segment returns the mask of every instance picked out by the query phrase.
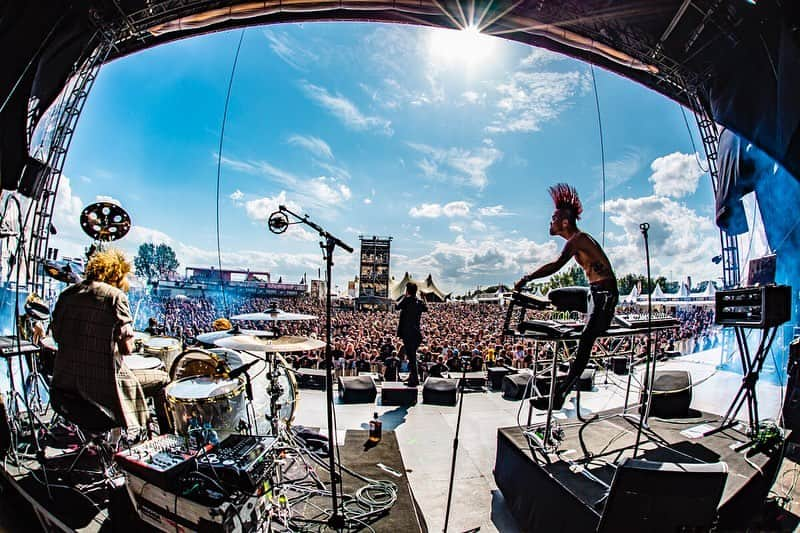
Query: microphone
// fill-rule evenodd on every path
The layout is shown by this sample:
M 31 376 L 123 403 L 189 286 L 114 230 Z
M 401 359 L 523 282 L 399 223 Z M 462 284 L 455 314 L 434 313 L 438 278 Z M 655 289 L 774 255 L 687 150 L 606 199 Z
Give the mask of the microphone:
M 285 232 L 289 225 L 289 220 L 287 216 L 283 211 L 279 209 L 271 214 L 268 220 L 268 226 L 270 231 L 276 234 L 280 234 Z
M 245 373 L 252 367 L 261 361 L 257 359 L 252 361 L 233 370 L 228 374 L 229 379 L 234 379 Z

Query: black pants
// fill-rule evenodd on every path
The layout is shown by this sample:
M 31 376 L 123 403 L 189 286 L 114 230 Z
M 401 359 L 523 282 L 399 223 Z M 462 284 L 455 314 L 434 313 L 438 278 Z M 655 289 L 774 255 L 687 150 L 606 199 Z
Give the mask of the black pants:
M 619 300 L 618 291 L 614 288 L 590 286 L 589 314 L 588 319 L 581 333 L 575 358 L 571 364 L 569 372 L 562 390 L 566 392 L 570 391 L 587 366 L 596 339 L 607 331 L 613 320 L 616 306 Z
M 419 376 L 417 358 L 417 350 L 422 341 L 415 338 L 409 338 L 407 339 L 403 339 L 406 355 L 408 358 L 409 365 L 408 366 L 409 370 L 408 385 L 415 386 L 419 384 Z

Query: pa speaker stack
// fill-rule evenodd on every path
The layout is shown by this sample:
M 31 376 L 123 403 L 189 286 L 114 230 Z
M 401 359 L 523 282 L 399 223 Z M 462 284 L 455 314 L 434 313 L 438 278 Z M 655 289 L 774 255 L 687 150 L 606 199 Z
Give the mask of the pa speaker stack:
M 457 404 L 457 389 L 458 379 L 453 379 L 428 377 L 423 386 L 423 403 L 437 405 L 447 405 L 452 406 Z
M 350 377 L 342 376 L 338 378 L 339 392 L 343 403 L 373 403 L 377 395 L 377 390 L 372 376 L 352 376 Z
M 656 371 L 653 386 L 653 396 L 650 411 L 650 415 L 661 418 L 682 418 L 688 416 L 692 397 L 692 381 L 689 372 L 681 370 L 663 370 Z M 640 398 L 642 405 L 643 409 L 647 399 L 647 383 L 646 380 Z

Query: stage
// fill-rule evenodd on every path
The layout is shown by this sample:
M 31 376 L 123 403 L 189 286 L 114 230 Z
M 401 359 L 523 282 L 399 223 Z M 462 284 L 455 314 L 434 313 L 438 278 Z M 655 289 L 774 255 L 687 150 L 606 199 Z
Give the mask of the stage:
M 608 489 L 602 483 L 610 485 L 617 465 L 625 458 L 633 456 L 638 416 L 631 420 L 619 416 L 621 409 L 598 413 L 595 421 L 585 424 L 571 420 L 560 425 L 565 434 L 558 453 L 548 455 L 547 459 L 539 452 L 533 452 L 521 427 L 506 427 L 497 430 L 497 454 L 494 473 L 496 482 L 522 531 L 592 531 L 596 529 Z M 733 429 L 706 436 L 687 437 L 683 432 L 701 426 L 708 428 L 716 426 L 722 417 L 694 410 L 688 418 L 663 420 L 651 416 L 648 431 L 643 432 L 638 458 L 652 461 L 682 463 L 727 463 L 728 475 L 719 509 L 719 524 L 724 529 L 737 528 L 751 519 L 752 513 L 764 500 L 780 465 L 781 448 L 759 451 L 751 447 L 737 453 L 733 448 L 750 441 L 745 435 Z M 582 473 L 583 469 L 599 482 Z
M 364 452 L 362 434 L 347 430 L 365 430 L 374 412 L 379 414 L 385 432 L 393 431 L 411 489 L 429 530 L 442 531 L 458 407 L 423 404 L 421 394 L 416 406 L 383 406 L 379 395 L 375 404 L 336 404 L 337 437 L 343 451 L 342 458 L 355 464 L 361 461 L 368 476 L 378 461 L 389 465 L 384 458 L 374 458 L 389 442 L 388 437 L 375 448 Z M 515 532 L 524 530 L 516 522 L 493 476 L 498 446 L 498 428 L 524 424 L 527 417 L 527 403 L 505 400 L 499 391 L 469 392 L 465 394 L 450 524 L 450 531 L 464 531 L 479 527 L 483 531 Z M 687 369 L 692 375 L 694 385 L 692 407 L 707 413 L 723 414 L 742 378 L 738 374 L 717 369 L 721 358 L 718 349 L 659 362 L 658 369 Z M 585 417 L 622 407 L 626 377 L 597 372 L 593 391 L 581 394 L 581 412 Z M 325 429 L 325 395 L 324 391 L 303 389 L 299 396 L 294 424 Z M 29 512 L 20 520 L 22 505 L 11 504 L 11 491 L 7 490 L 0 502 L 0 527 L 12 531 L 28 531 L 36 519 Z M 776 417 L 782 396 L 780 387 L 759 381 L 758 388 L 762 418 Z M 556 418 L 563 425 L 577 422 L 573 394 Z M 534 423 L 544 421 L 544 416 L 539 412 L 533 416 Z M 591 423 L 586 432 L 590 439 L 596 430 Z
M 36 478 L 42 479 L 42 471 L 35 468 L 35 461 L 26 461 L 21 468 L 8 465 L 5 470 L 0 470 L 4 492 L 13 494 L 13 517 L 6 517 L 7 526 L 2 530 L 33 530 L 32 524 L 38 519 L 42 528 L 51 531 L 80 531 L 84 532 L 107 531 L 156 531 L 139 520 L 134 509 L 125 501 L 126 492 L 122 491 L 112 498 L 119 511 L 110 511 L 102 505 L 97 506 L 107 494 L 95 494 L 94 501 L 59 483 L 52 488 L 53 498 L 49 499 L 44 487 Z M 339 447 L 339 456 L 343 466 L 354 473 L 372 480 L 395 483 L 397 490 L 397 500 L 389 512 L 368 524 L 377 531 L 427 532 L 410 487 L 395 433 L 387 430 L 377 445 L 367 445 L 368 432 L 363 430 L 347 430 Z M 320 517 L 320 509 L 330 508 L 330 498 L 316 496 L 295 506 L 293 510 L 294 514 L 310 520 Z M 351 496 L 366 483 L 345 470 L 342 477 L 344 494 Z M 171 496 L 168 501 L 163 500 L 150 502 L 164 511 L 171 511 L 173 503 Z M 139 491 L 132 489 L 133 506 L 137 507 L 141 504 Z M 286 476 L 303 477 L 304 471 L 286 471 Z M 326 485 L 330 478 L 322 469 L 316 468 Z M 287 531 L 277 522 L 273 527 L 273 531 Z M 380 464 L 400 475 L 396 475 L 378 466 Z M 171 527 L 165 522 L 165 528 Z

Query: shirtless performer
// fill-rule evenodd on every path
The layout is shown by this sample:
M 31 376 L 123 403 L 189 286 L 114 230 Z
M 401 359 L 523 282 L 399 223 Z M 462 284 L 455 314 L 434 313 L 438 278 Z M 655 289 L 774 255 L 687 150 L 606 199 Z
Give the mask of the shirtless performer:
M 619 297 L 616 278 L 609 260 L 598 242 L 593 237 L 577 228 L 576 221 L 580 218 L 583 208 L 576 190 L 567 184 L 558 184 L 548 189 L 556 208 L 550 222 L 550 234 L 560 236 L 567 241 L 560 255 L 555 261 L 545 264 L 530 274 L 524 276 L 516 283 L 515 290 L 519 291 L 531 280 L 548 276 L 558 272 L 573 256 L 584 271 L 590 284 L 590 295 L 587 322 L 581 334 L 576 355 L 564 384 L 556 388 L 553 404 L 554 409 L 561 409 L 568 393 L 587 365 L 595 340 L 606 331 L 612 322 Z M 546 398 L 535 407 L 546 409 Z

